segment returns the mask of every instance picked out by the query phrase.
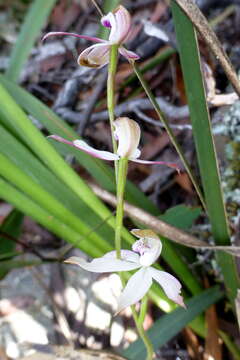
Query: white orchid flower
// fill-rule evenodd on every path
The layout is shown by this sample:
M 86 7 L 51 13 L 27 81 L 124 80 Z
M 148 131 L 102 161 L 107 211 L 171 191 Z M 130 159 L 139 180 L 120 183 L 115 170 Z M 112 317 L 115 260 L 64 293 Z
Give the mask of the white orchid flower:
M 131 161 L 138 163 L 150 165 L 154 164 L 165 165 L 174 168 L 179 171 L 177 165 L 173 163 L 160 161 L 148 161 L 139 159 L 141 152 L 138 148 L 141 133 L 139 125 L 135 121 L 130 119 L 126 117 L 122 117 L 117 119 L 114 123 L 115 129 L 114 135 L 118 143 L 117 155 L 111 152 L 98 150 L 90 146 L 83 140 L 79 140 L 69 141 L 57 135 L 52 135 L 48 137 L 58 141 L 69 145 L 85 152 L 89 154 L 94 157 L 109 161 L 119 160 L 121 158 L 127 158 Z
M 110 49 L 112 45 L 117 45 L 120 47 L 118 49 L 119 53 L 129 60 L 136 60 L 140 57 L 135 53 L 124 48 L 122 45 L 127 39 L 131 28 L 131 17 L 127 9 L 120 5 L 115 11 L 109 13 L 101 19 L 102 25 L 106 27 L 111 29 L 110 31 L 109 40 L 104 40 L 99 38 L 76 34 L 77 33 L 59 32 L 51 32 L 45 35 L 43 39 L 44 40 L 51 36 L 66 35 L 72 36 L 92 41 L 97 43 L 87 48 L 79 55 L 78 60 L 78 64 L 84 66 L 95 68 L 99 68 L 109 63 Z
M 89 262 L 77 257 L 72 257 L 65 261 L 65 262 L 78 265 L 85 270 L 98 273 L 127 271 L 137 269 L 139 269 L 128 281 L 118 300 L 118 306 L 117 313 L 127 307 L 136 303 L 142 299 L 152 285 L 153 280 L 157 281 L 164 291 L 167 297 L 179 305 L 185 307 L 182 296 L 180 295 L 181 289 L 181 284 L 176 278 L 167 272 L 158 270 L 151 266 L 156 261 L 160 254 L 162 249 L 162 243 L 156 234 L 150 230 L 143 230 L 135 229 L 130 232 L 139 238 L 132 246 L 133 251 L 127 250 L 121 250 L 121 259 L 116 259 L 116 251 L 112 251 L 99 258 L 96 258 Z

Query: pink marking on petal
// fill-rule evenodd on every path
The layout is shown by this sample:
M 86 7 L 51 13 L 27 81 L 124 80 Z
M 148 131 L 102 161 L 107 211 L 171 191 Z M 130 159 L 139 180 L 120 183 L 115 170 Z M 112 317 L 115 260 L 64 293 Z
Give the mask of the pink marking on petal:
M 105 43 L 108 41 L 95 37 L 93 37 L 84 35 L 80 35 L 75 33 L 65 32 L 48 32 L 42 39 L 42 41 L 44 41 L 50 37 L 55 36 L 71 36 L 87 40 L 94 42 L 101 43 Z
M 136 60 L 140 59 L 140 56 L 134 52 L 130 51 L 123 47 L 119 47 L 118 51 L 120 51 L 118 52 L 128 60 Z
M 62 143 L 69 145 L 79 150 L 83 151 L 88 154 L 96 158 L 99 158 L 103 160 L 112 161 L 117 160 L 119 159 L 118 155 L 116 155 L 110 152 L 97 150 L 90 146 L 85 142 L 81 140 L 79 140 L 69 141 L 57 135 L 51 135 L 47 137 L 50 138 L 51 138 Z
M 148 165 L 164 165 L 170 167 L 174 169 L 180 174 L 181 172 L 180 168 L 176 165 L 178 164 L 168 162 L 158 161 L 150 161 L 138 159 L 128 159 L 136 163 L 138 163 Z

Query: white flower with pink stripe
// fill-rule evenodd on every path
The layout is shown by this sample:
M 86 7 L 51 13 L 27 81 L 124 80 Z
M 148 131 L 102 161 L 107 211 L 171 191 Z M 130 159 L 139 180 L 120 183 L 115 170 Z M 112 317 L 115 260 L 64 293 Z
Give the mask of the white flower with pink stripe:
M 110 49 L 112 45 L 119 45 L 118 49 L 119 53 L 127 59 L 133 61 L 139 59 L 139 56 L 135 53 L 126 49 L 122 46 L 126 41 L 129 35 L 131 27 L 131 17 L 127 9 L 120 5 L 118 8 L 113 11 L 102 17 L 101 21 L 102 25 L 110 29 L 110 34 L 108 40 L 104 40 L 99 38 L 76 34 L 77 33 L 59 32 L 50 32 L 45 35 L 43 41 L 52 36 L 66 35 L 80 38 L 95 42 L 95 44 L 87 48 L 79 55 L 78 60 L 78 64 L 84 66 L 95 68 L 99 68 L 109 63 Z

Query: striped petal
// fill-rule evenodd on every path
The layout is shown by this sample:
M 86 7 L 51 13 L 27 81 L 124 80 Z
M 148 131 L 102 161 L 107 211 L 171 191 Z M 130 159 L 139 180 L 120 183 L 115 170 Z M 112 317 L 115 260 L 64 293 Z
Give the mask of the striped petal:
M 168 162 L 158 161 L 150 161 L 144 160 L 133 158 L 129 158 L 129 160 L 134 161 L 132 162 L 148 165 L 164 165 L 170 167 L 174 169 L 179 173 L 180 173 L 180 170 L 178 166 L 176 165 L 178 164 Z
M 110 47 L 108 43 L 104 43 L 102 44 L 95 44 L 87 48 L 79 55 L 78 59 L 78 63 L 79 65 L 93 68 L 100 68 L 109 63 L 109 59 Z
M 99 273 L 111 272 L 120 271 L 127 271 L 136 269 L 140 267 L 140 264 L 138 263 L 128 261 L 114 258 L 115 257 L 105 257 L 107 256 L 102 257 L 93 259 L 90 263 L 81 258 L 75 257 L 70 257 L 69 259 L 65 260 L 65 263 L 69 263 L 77 265 L 87 271 Z
M 181 284 L 175 277 L 170 274 L 166 272 L 157 270 L 151 267 L 150 266 L 149 271 L 149 272 L 154 280 L 158 282 L 159 284 L 163 289 L 169 299 L 170 299 L 179 305 L 183 307 L 185 307 L 182 296 L 180 295 L 181 289 Z
M 121 311 L 125 308 L 136 303 L 143 298 L 151 286 L 152 284 L 152 277 L 150 271 L 149 273 L 149 268 L 147 268 L 143 267 L 134 274 L 128 281 L 126 286 L 123 291 L 118 300 L 118 308 L 116 313 L 119 313 Z
M 101 151 L 94 148 L 90 146 L 85 142 L 83 140 L 79 140 L 69 141 L 57 135 L 52 135 L 48 137 L 51 138 L 62 143 L 69 145 L 83 151 L 96 158 L 99 158 L 104 160 L 111 161 L 118 160 L 119 158 L 119 156 L 110 152 L 106 151 Z
M 123 47 L 119 47 L 118 51 L 120 51 L 118 52 L 128 60 L 130 61 L 137 60 L 141 57 L 134 52 L 130 51 Z

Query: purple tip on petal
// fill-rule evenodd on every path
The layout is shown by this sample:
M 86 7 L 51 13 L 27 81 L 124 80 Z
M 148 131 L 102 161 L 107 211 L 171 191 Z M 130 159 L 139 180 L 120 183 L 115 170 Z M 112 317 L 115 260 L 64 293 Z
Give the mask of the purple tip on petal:
M 106 19 L 107 20 L 103 20 L 102 23 L 102 25 L 107 28 L 111 28 L 112 27 L 110 21 Z

